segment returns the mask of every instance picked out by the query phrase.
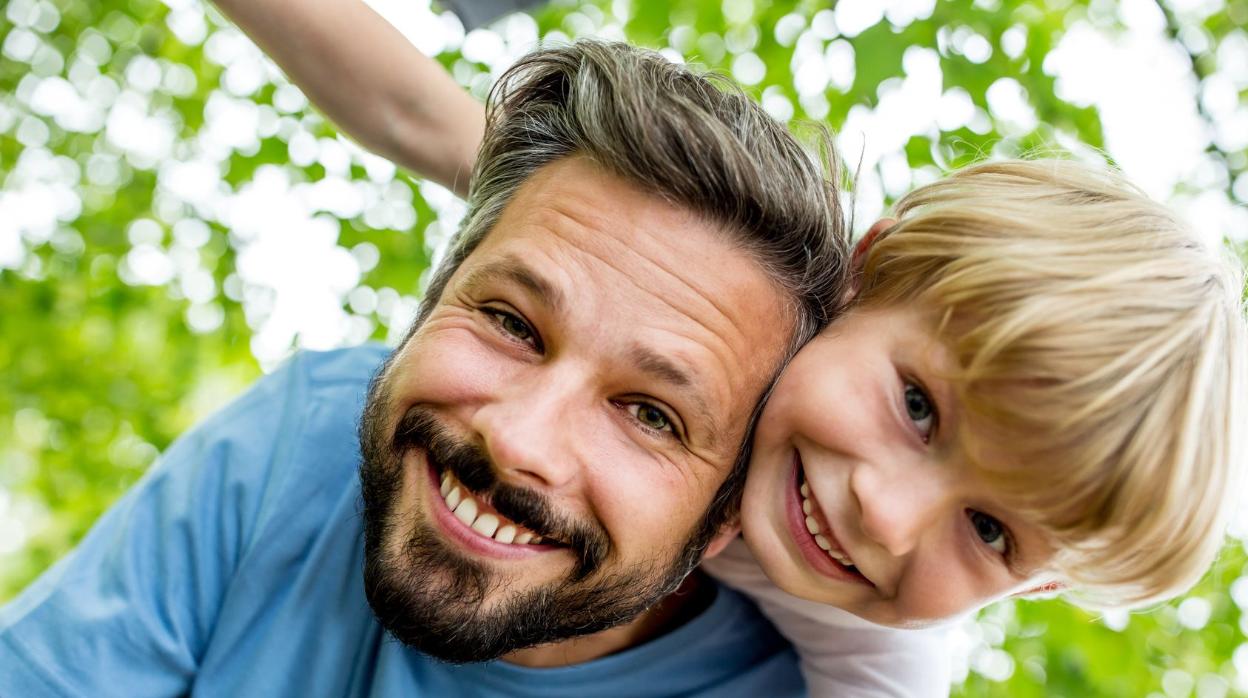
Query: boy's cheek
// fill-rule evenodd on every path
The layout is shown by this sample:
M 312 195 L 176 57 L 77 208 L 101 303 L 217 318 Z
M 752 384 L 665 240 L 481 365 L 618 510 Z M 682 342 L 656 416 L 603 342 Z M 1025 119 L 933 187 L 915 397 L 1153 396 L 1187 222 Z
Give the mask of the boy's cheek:
M 995 579 L 994 576 L 968 569 L 952 559 L 911 568 L 898 596 L 896 610 L 900 618 L 907 618 L 919 625 L 940 623 L 978 610 L 1008 595 L 1015 586 L 1004 579 Z

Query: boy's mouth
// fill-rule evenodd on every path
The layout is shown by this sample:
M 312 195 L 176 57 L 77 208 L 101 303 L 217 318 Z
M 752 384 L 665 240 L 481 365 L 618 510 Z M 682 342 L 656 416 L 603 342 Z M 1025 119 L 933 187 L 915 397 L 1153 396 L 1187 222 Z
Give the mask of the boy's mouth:
M 858 569 L 853 560 L 837 540 L 825 514 L 820 507 L 812 489 L 807 484 L 800 454 L 794 453 L 794 478 L 795 496 L 792 503 L 791 525 L 800 547 L 814 568 L 826 575 L 873 585 Z

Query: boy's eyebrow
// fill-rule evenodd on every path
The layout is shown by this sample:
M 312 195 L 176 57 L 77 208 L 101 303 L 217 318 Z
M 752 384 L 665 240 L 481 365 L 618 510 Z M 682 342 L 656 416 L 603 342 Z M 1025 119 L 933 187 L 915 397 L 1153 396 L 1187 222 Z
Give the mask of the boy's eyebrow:
M 506 281 L 522 287 L 538 302 L 556 314 L 563 314 L 566 307 L 566 297 L 562 290 L 535 271 L 515 255 L 507 255 L 502 258 L 471 270 L 462 283 L 463 287 L 469 290 L 478 290 L 491 282 Z

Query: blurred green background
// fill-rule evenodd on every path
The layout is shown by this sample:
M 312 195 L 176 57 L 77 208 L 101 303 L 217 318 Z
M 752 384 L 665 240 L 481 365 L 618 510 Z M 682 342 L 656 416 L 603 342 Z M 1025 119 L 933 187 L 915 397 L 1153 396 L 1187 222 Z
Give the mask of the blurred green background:
M 0 541 L 0 603 L 65 553 L 177 435 L 299 347 L 324 348 L 393 337 L 410 319 L 425 271 L 464 212 L 461 203 L 441 187 L 417 181 L 340 137 L 244 36 L 197 0 L 6 0 L 0 20 Z M 845 158 L 860 170 L 855 193 L 856 228 L 863 228 L 900 193 L 970 159 L 1058 147 L 1088 156 L 1106 153 L 1152 194 L 1173 204 L 1214 240 L 1226 237 L 1242 254 L 1248 223 L 1248 1 L 905 0 L 784 3 L 777 0 L 562 0 L 471 33 L 429 0 L 375 0 L 373 5 L 477 95 L 484 95 L 495 75 L 540 40 L 593 35 L 628 39 L 728 73 L 741 82 L 779 119 L 824 121 L 838 131 Z M 1248 568 L 1237 539 L 1193 594 L 1145 614 L 1093 616 L 1057 601 L 1001 603 L 957 631 L 956 696 L 1219 696 L 1248 694 Z

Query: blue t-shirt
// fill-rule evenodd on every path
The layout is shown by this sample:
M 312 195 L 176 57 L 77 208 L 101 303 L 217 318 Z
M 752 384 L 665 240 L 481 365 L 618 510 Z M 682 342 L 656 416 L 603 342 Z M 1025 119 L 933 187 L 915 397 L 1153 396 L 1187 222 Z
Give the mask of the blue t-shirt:
M 461 666 L 447 665 L 391 640 L 372 616 L 362 588 L 363 546 L 356 429 L 369 378 L 386 353 L 374 346 L 320 354 L 304 353 L 178 441 L 126 496 L 101 519 L 78 547 L 0 611 L 0 696 L 247 696 L 783 696 L 803 693 L 795 653 L 745 598 L 721 586 L 705 612 L 666 635 L 620 653 L 579 665 L 534 670 L 499 661 Z

